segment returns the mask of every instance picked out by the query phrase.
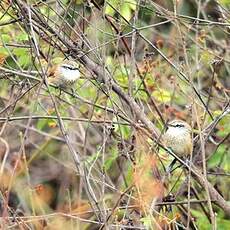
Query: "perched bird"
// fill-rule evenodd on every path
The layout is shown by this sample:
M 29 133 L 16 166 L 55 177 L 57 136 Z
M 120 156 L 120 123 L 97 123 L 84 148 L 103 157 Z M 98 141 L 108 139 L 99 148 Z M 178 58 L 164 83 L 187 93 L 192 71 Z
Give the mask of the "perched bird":
M 68 60 L 58 65 L 56 65 L 50 68 L 48 72 L 48 82 L 60 87 L 65 88 L 72 85 L 77 79 L 79 79 L 81 74 L 79 68 L 79 64 L 73 61 Z
M 174 120 L 170 122 L 169 122 L 167 126 L 167 128 L 163 136 L 163 141 L 164 145 L 172 150 L 178 157 L 183 158 L 187 158 L 192 154 L 193 148 L 192 135 L 192 130 L 191 126 L 187 123 L 181 120 Z M 169 168 L 170 172 L 172 168 L 176 161 L 176 159 L 175 158 L 171 164 L 170 164 Z

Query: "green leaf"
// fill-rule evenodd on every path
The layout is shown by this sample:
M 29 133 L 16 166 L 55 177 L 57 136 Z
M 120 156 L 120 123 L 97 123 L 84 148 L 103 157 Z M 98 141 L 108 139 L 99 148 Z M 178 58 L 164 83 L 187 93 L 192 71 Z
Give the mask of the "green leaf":
M 218 2 L 219 4 L 224 6 L 228 8 L 230 8 L 230 0 L 219 0 Z
M 112 148 L 110 152 L 110 154 L 106 160 L 105 159 L 104 167 L 107 172 L 111 167 L 114 162 L 117 158 L 118 156 L 118 152 L 117 148 Z
M 37 123 L 36 124 L 36 128 L 39 130 L 43 130 L 47 125 L 47 120 L 45 119 L 39 119 Z
M 129 184 L 133 183 L 133 168 L 131 164 L 126 167 L 128 167 L 126 171 L 126 176 L 125 176 L 127 184 Z
M 218 166 L 218 165 L 222 159 L 223 155 L 224 153 L 225 155 L 226 147 L 225 145 L 220 145 L 217 151 L 218 152 L 216 152 L 212 155 L 208 161 L 208 166 L 209 168 L 213 168 L 217 166 Z
M 2 34 L 1 37 L 1 39 L 3 43 L 7 43 L 11 40 L 11 36 L 7 34 Z
M 13 50 L 12 48 L 12 53 L 17 56 L 17 60 L 20 66 L 24 67 L 30 64 L 31 64 L 31 57 L 29 52 L 28 49 L 22 48 L 14 48 Z
M 114 14 L 114 9 L 109 5 L 107 5 L 105 9 L 105 14 L 113 16 Z M 112 5 L 114 5 L 114 4 L 116 1 L 117 0 L 111 1 L 112 0 L 108 1 L 106 2 L 108 2 Z
M 208 65 L 211 63 L 214 57 L 213 56 L 209 51 L 206 50 L 201 53 L 201 58 L 200 59 L 203 64 Z
M 164 89 L 160 89 L 158 90 L 153 92 L 152 95 L 153 96 L 159 101 L 159 102 L 164 103 L 170 102 L 171 98 L 171 96 L 170 92 Z
M 20 55 L 20 57 L 18 59 L 19 65 L 23 67 L 24 67 L 30 64 L 31 59 L 30 55 L 26 54 L 24 55 Z
M 19 34 L 18 34 L 16 38 L 17 41 L 28 41 L 29 40 L 28 35 L 29 34 L 23 33 Z
M 136 96 L 146 102 L 148 98 L 148 96 L 146 92 L 141 90 L 138 90 L 137 94 L 136 95 Z
M 130 6 L 128 4 L 124 4 L 121 9 L 121 14 L 126 20 L 130 20 L 131 16 L 132 16 L 132 12 Z
M 198 226 L 198 229 L 207 230 L 211 229 L 211 225 L 207 218 L 203 214 L 202 212 L 196 210 L 192 210 L 192 214 L 195 218 L 196 216 L 196 222 Z M 216 220 L 217 222 L 217 229 L 220 230 L 228 230 L 230 225 L 230 221 L 223 218 L 221 218 L 217 216 Z
M 211 229 L 211 225 L 205 215 L 199 211 L 195 210 L 191 210 L 193 216 L 197 218 L 196 220 L 197 226 L 198 224 L 198 229 L 206 230 L 210 230 Z
M 146 228 L 147 229 L 152 229 L 152 222 L 153 220 L 151 216 L 149 215 L 140 219 L 143 223 L 143 224 Z
M 10 15 L 7 13 L 2 13 L 5 11 L 1 11 L 3 12 L 0 12 L 1 23 L 3 24 L 10 21 L 12 19 Z
M 230 220 L 227 220 L 218 218 L 217 220 L 217 224 L 218 230 L 228 230 L 230 225 Z
M 121 134 L 124 139 L 128 139 L 130 135 L 130 128 L 126 125 L 121 125 L 115 124 L 114 127 L 115 127 L 115 131 L 119 133 L 121 133 Z
M 116 12 L 113 8 L 117 9 L 120 14 L 127 20 L 129 21 L 131 19 L 132 13 L 136 8 L 136 0 L 123 1 L 115 0 L 108 0 L 107 3 L 108 3 L 105 10 L 105 14 L 112 15 L 113 17 Z
M 7 56 L 8 54 L 7 48 L 6 50 L 4 47 L 0 47 L 0 55 L 3 56 Z

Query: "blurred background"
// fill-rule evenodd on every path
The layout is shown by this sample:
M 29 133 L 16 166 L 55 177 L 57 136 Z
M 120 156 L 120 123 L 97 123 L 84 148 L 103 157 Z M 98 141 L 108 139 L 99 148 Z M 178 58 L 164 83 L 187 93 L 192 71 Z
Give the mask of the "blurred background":
M 226 213 L 212 202 L 204 189 L 181 168 L 176 169 L 169 178 L 165 179 L 165 167 L 174 159 L 161 148 L 157 148 L 152 134 L 138 117 L 135 109 L 130 106 L 121 94 L 114 90 L 111 81 L 126 95 L 135 102 L 158 131 L 163 132 L 168 121 L 174 119 L 186 120 L 194 129 L 194 142 L 201 137 L 197 133 L 204 134 L 210 122 L 217 121 L 203 146 L 206 157 L 205 162 L 208 180 L 227 202 L 230 198 L 229 189 L 230 163 L 229 113 L 230 67 L 230 10 L 230 0 L 164 0 L 160 1 L 144 0 L 87 0 L 64 0 L 16 1 L 1 0 L 0 5 L 0 197 L 1 229 L 178 229 L 212 229 L 213 217 L 218 229 L 229 229 L 230 223 Z M 47 85 L 47 77 L 50 69 L 70 59 L 80 64 L 81 78 L 69 87 L 61 89 L 54 85 Z M 102 77 L 109 73 L 110 78 L 107 82 L 100 80 L 98 66 Z M 169 201 L 176 202 L 171 206 L 163 204 Z M 201 160 L 194 163 L 199 166 L 203 165 Z M 208 205 L 208 200 L 212 205 L 212 209 Z M 151 206 L 156 208 L 153 213 Z

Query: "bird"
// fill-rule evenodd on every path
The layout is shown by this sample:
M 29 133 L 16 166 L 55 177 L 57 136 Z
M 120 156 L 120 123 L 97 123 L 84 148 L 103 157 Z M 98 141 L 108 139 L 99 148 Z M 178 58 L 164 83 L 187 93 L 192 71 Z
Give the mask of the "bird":
M 79 68 L 80 67 L 78 63 L 74 61 L 70 60 L 68 60 L 56 65 L 52 66 L 48 71 L 48 81 L 49 85 L 50 83 L 62 88 L 65 88 L 72 85 L 75 81 L 79 79 L 81 75 Z
M 192 129 L 190 125 L 186 122 L 181 120 L 172 120 L 172 121 L 168 123 L 165 133 L 163 135 L 162 140 L 163 138 L 163 143 L 166 147 L 170 149 L 179 157 L 183 159 L 188 159 L 188 157 L 192 154 L 193 148 L 192 133 Z M 166 171 L 166 172 L 170 172 L 171 171 L 173 166 L 176 162 L 176 158 L 175 158 Z

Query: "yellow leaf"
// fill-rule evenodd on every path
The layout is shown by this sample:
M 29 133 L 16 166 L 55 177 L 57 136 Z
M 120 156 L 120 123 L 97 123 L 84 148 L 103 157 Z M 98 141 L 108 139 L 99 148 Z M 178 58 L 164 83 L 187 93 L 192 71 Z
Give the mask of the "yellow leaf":
M 163 89 L 159 89 L 159 90 L 153 92 L 152 95 L 154 97 L 160 102 L 165 103 L 169 102 L 171 100 L 171 96 L 170 92 Z

